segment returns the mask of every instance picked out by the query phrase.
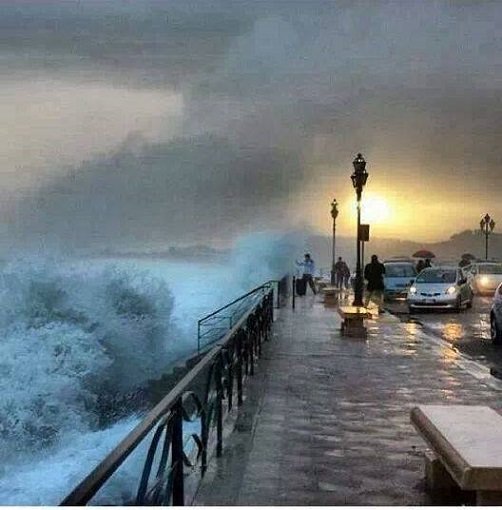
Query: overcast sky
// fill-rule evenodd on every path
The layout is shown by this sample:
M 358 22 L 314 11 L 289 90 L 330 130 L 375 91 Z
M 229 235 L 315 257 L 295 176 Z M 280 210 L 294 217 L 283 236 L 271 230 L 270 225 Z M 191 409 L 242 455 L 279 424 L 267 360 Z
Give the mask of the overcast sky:
M 339 233 L 349 235 L 354 230 L 353 193 L 349 177 L 353 158 L 359 150 L 367 157 L 370 176 L 365 194 L 386 201 L 391 213 L 387 221 L 374 225 L 373 234 L 413 239 L 438 239 L 464 228 L 475 228 L 486 210 L 502 223 L 502 135 L 502 1 L 319 1 L 315 0 L 197 1 L 15 1 L 0 3 L 0 56 L 3 71 L 0 81 L 0 195 L 3 245 L 142 248 L 189 242 L 227 243 L 239 233 L 271 228 L 282 229 L 303 225 L 330 233 L 329 201 L 335 195 L 341 204 Z

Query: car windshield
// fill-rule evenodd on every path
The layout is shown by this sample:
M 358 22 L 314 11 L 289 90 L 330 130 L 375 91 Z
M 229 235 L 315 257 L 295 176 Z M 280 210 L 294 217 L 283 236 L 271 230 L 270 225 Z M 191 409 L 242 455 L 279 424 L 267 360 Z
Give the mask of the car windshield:
M 416 274 L 415 267 L 411 264 L 399 264 L 394 263 L 385 265 L 385 271 L 386 269 L 385 277 L 414 277 Z
M 431 269 L 422 271 L 415 281 L 418 283 L 455 283 L 457 274 L 456 270 L 440 269 Z
M 502 274 L 502 264 L 482 264 L 484 265 L 479 265 L 479 273 L 482 274 L 495 274 L 497 275 Z

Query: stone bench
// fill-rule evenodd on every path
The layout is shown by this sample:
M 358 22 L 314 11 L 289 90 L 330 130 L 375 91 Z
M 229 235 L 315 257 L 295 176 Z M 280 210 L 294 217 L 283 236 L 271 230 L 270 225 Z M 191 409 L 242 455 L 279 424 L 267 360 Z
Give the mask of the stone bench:
M 366 329 L 364 325 L 364 319 L 371 318 L 372 316 L 371 312 L 366 307 L 346 306 L 338 306 L 338 312 L 343 320 L 341 328 L 341 332 L 343 336 L 355 337 L 362 338 L 366 338 Z
M 425 458 L 427 487 L 433 491 L 447 490 L 454 485 L 463 491 L 475 491 L 477 505 L 502 505 L 502 416 L 492 409 L 484 406 L 440 405 L 424 405 L 413 408 L 410 415 L 412 424 L 430 446 L 432 453 L 427 453 Z
M 333 306 L 337 304 L 338 303 L 338 299 L 339 289 L 330 285 L 326 285 L 322 290 L 323 297 L 324 303 L 328 306 Z

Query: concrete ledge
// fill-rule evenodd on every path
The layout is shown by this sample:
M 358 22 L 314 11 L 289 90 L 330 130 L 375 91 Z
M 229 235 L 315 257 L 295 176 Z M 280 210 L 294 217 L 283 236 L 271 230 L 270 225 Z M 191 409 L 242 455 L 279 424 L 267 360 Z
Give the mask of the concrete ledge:
M 339 289 L 335 287 L 331 286 L 327 286 L 322 289 L 322 292 L 325 305 L 332 306 L 337 304 L 338 302 L 339 293 Z
M 447 478 L 443 471 L 436 465 L 436 458 L 462 491 L 476 491 L 476 501 L 492 502 L 480 504 L 502 504 L 502 416 L 489 407 L 481 406 L 433 406 L 426 405 L 413 408 L 411 412 L 411 422 L 434 451 L 435 457 L 426 457 L 426 477 L 428 484 L 433 488 L 443 484 Z
M 363 319 L 372 317 L 370 310 L 364 307 L 350 306 L 339 306 L 338 310 L 342 318 L 361 318 Z
M 343 320 L 341 328 L 341 332 L 343 336 L 366 339 L 367 335 L 367 330 L 364 324 L 364 319 L 371 318 L 372 316 L 368 309 L 364 307 L 346 306 L 338 306 L 338 311 Z

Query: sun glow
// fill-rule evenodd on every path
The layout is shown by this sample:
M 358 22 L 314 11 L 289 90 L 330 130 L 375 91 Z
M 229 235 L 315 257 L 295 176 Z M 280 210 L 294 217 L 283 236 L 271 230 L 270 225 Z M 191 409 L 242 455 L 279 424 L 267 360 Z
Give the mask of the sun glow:
M 391 217 L 391 209 L 387 200 L 381 196 L 375 195 L 368 195 L 362 202 L 361 213 L 362 221 L 371 224 L 378 224 L 388 222 Z

